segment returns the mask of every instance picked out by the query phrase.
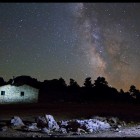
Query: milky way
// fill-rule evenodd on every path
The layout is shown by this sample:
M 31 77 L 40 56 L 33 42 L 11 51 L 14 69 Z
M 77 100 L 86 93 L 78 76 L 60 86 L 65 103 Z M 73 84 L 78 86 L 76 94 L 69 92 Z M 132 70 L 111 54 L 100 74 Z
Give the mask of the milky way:
M 0 76 L 7 80 L 14 76 L 25 75 L 29 75 L 41 81 L 47 79 L 51 79 L 63 77 L 69 85 L 69 79 L 72 78 L 76 80 L 82 86 L 86 77 L 91 77 L 93 82 L 99 76 L 104 76 L 110 85 L 118 89 L 128 90 L 131 85 L 133 84 L 140 89 L 140 46 L 140 4 L 130 3 L 1 3 L 0 8 Z
M 102 76 L 106 77 L 109 82 L 114 85 L 118 87 L 129 88 L 130 85 L 134 82 L 139 86 L 138 82 L 140 82 L 140 81 L 137 76 L 139 75 L 138 69 L 139 67 L 137 63 L 139 58 L 137 54 L 136 56 L 136 51 L 140 51 L 138 46 L 135 47 L 133 43 L 135 43 L 134 40 L 136 38 L 131 35 L 132 26 L 133 19 L 129 19 L 132 20 L 132 21 L 128 21 L 129 17 L 125 16 L 128 18 L 124 19 L 122 15 L 120 18 L 117 17 L 120 15 L 115 16 L 113 12 L 120 14 L 122 11 L 121 15 L 126 13 L 125 7 L 129 11 L 132 5 L 120 4 L 85 4 L 80 3 L 80 4 L 75 5 L 75 9 L 77 24 L 78 24 L 77 29 L 81 30 L 79 35 L 81 40 L 81 44 L 78 46 L 84 48 L 84 50 L 83 50 L 87 56 L 89 60 L 90 69 L 92 74 L 93 79 L 94 79 L 98 76 Z M 118 6 L 118 5 L 122 6 L 123 7 L 114 11 L 113 10 L 119 7 Z M 128 25 L 130 24 L 130 28 Z

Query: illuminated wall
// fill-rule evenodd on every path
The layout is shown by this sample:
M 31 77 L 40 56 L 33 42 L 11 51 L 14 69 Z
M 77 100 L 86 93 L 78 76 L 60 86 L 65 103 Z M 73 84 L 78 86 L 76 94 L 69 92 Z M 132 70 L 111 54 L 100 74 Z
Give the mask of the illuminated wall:
M 15 103 L 34 103 L 38 102 L 38 96 L 39 90 L 30 86 L 26 85 L 19 86 L 9 85 L 4 85 L 6 86 L 1 86 L 0 89 L 0 104 Z

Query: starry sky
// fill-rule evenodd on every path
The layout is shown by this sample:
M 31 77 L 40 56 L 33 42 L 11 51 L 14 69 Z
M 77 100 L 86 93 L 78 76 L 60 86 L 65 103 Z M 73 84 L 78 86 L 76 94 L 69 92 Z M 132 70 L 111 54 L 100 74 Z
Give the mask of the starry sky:
M 41 81 L 62 78 L 69 84 L 69 79 L 72 78 L 76 80 L 78 84 L 82 86 L 86 77 L 91 77 L 93 82 L 99 76 L 104 76 L 110 85 L 119 89 L 129 90 L 127 89 L 133 84 L 140 89 L 140 3 L 0 3 L 0 76 L 4 78 L 6 82 L 13 76 L 28 75 Z

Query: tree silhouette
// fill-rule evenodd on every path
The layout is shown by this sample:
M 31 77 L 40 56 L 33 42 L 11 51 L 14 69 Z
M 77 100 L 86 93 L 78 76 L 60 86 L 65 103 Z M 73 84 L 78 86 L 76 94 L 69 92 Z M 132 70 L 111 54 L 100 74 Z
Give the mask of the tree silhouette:
M 7 82 L 6 83 L 2 77 L 0 77 L 0 86 L 2 86 L 8 84 L 12 84 L 12 82 L 14 86 L 21 86 L 24 84 L 26 84 L 34 87 L 39 89 L 39 100 L 40 102 L 55 101 L 68 101 L 85 102 L 108 101 L 106 102 L 112 101 L 132 103 L 140 103 L 140 91 L 133 85 L 131 85 L 129 90 L 128 92 L 124 92 L 121 88 L 119 92 L 113 87 L 108 86 L 108 83 L 104 77 L 100 77 L 100 76 L 95 80 L 93 85 L 92 82 L 91 77 L 87 77 L 84 82 L 84 84 L 81 88 L 78 84 L 74 79 L 70 78 L 70 81 L 68 87 L 64 79 L 61 76 L 59 79 L 45 80 L 43 81 L 45 82 L 40 82 L 36 79 L 29 76 L 22 75 L 14 78 L 14 83 L 12 78 Z
M 129 91 L 130 95 L 134 98 L 138 98 L 136 97 L 139 96 L 139 90 L 137 89 L 136 88 L 134 85 L 131 85 Z
M 131 85 L 129 91 L 130 95 L 133 96 L 136 94 L 136 90 L 137 91 L 135 86 L 133 85 Z
M 120 89 L 120 94 L 124 94 L 124 93 L 123 89 Z
M 78 84 L 74 79 L 70 78 L 70 82 L 69 87 L 73 88 L 71 89 L 79 88 L 79 85 Z
M 0 86 L 3 86 L 5 83 L 4 79 L 1 77 L 0 78 Z
M 16 86 L 20 86 L 26 84 L 36 88 L 40 88 L 40 83 L 37 79 L 33 78 L 30 76 L 25 75 L 21 75 L 21 76 L 14 77 L 13 75 L 13 79 L 10 79 L 7 83 L 7 84 L 11 84 Z
M 65 81 L 61 76 L 58 80 L 58 83 L 59 85 L 62 89 L 66 87 L 67 85 Z
M 98 100 L 103 101 L 103 100 L 106 101 L 104 100 L 109 101 L 110 99 L 110 101 L 112 100 L 113 101 L 117 99 L 119 97 L 117 96 L 118 92 L 117 89 L 113 88 L 114 87 L 110 87 L 109 88 L 108 83 L 104 77 L 99 77 L 95 80 L 94 84 L 93 93 L 93 97 Z
M 80 87 L 76 81 L 74 79 L 70 78 L 70 80 L 69 85 L 67 89 L 68 89 L 67 92 L 68 90 L 67 95 L 67 100 L 70 101 L 78 101 L 80 98 L 81 97 L 80 92 Z
M 103 85 L 108 86 L 108 82 L 106 81 L 104 77 L 98 77 L 95 81 L 94 86 L 99 86 Z
M 92 88 L 93 86 L 92 82 L 91 77 L 87 77 L 85 80 L 84 85 L 84 87 L 88 88 Z

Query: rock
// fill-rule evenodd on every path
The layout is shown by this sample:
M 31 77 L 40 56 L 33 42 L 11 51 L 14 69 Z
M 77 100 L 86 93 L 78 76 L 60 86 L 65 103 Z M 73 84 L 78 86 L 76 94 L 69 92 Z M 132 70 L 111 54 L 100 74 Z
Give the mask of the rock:
M 126 126 L 126 122 L 124 121 L 122 121 L 121 124 L 122 126 Z
M 121 125 L 118 125 L 118 128 L 121 128 Z
M 14 116 L 11 120 L 10 122 L 11 126 L 18 127 L 20 127 L 25 126 L 23 122 L 20 117 L 16 116 Z
M 35 120 L 36 124 L 37 122 L 37 127 L 43 128 L 48 126 L 47 122 L 45 118 L 46 117 L 40 116 L 38 116 Z
M 120 120 L 116 117 L 111 117 L 107 119 L 107 121 L 110 125 L 112 128 L 117 129 L 115 128 L 120 128 Z
M 116 124 L 120 121 L 119 120 L 117 117 L 112 117 L 109 119 L 112 123 Z
M 0 128 L 0 131 L 7 131 L 8 127 L 6 126 L 4 126 Z
M 41 132 L 49 134 L 50 132 L 50 130 L 45 127 L 41 129 Z
M 23 129 L 27 131 L 36 132 L 41 130 L 37 127 L 37 123 L 33 123 L 29 125 L 24 127 Z
M 62 121 L 64 120 L 58 122 L 59 127 L 60 127 L 63 128 L 61 127 L 66 128 L 68 126 L 68 122 L 70 121 Z
M 86 130 L 89 134 L 90 133 L 94 132 L 94 130 L 90 128 L 86 128 L 88 129 Z
M 59 131 L 59 126 L 56 121 L 55 121 L 53 116 L 51 115 L 45 115 L 45 119 L 46 119 L 48 125 L 48 129 L 56 131 Z
M 94 119 L 104 122 L 111 124 L 110 125 L 113 129 L 120 128 L 122 126 L 126 126 L 126 123 L 124 121 L 120 121 L 117 117 L 104 117 L 94 116 L 90 118 Z
M 93 132 L 97 132 L 99 130 L 106 130 L 110 128 L 111 127 L 108 123 L 104 122 L 94 119 L 90 119 L 88 120 L 78 120 L 78 121 L 80 124 L 80 128 L 81 128 L 88 132 L 92 133 Z
M 103 122 L 107 122 L 107 118 L 105 117 L 104 117 L 95 116 L 91 117 L 91 119 L 95 119 Z
M 90 119 L 86 120 L 74 120 L 66 121 L 66 124 L 63 120 L 62 124 L 59 125 L 62 126 L 67 129 L 67 132 L 74 132 L 85 133 L 90 132 L 88 133 L 96 132 L 101 130 L 105 130 L 111 128 L 110 124 L 105 122 L 100 121 L 96 119 Z
M 113 131 L 117 132 L 121 131 L 117 128 Z
M 78 128 L 77 131 L 79 133 L 87 133 L 84 129 Z
M 69 121 L 67 126 L 66 127 L 66 128 L 68 131 L 77 132 L 77 129 L 80 128 L 80 124 L 75 120 L 71 120 L 73 121 Z
M 116 125 L 120 124 L 120 120 L 116 117 L 112 117 L 108 119 L 108 122 L 112 125 Z
M 44 128 L 45 127 L 50 130 L 57 131 L 59 131 L 59 126 L 55 120 L 54 119 L 52 115 L 46 115 L 44 116 L 40 116 L 35 119 L 36 123 L 37 123 L 37 127 Z
M 119 118 L 115 117 L 104 117 L 94 116 L 90 118 L 94 119 L 104 122 L 111 124 L 110 125 L 113 129 L 120 128 L 122 126 L 126 126 L 126 123 L 124 121 L 120 121 Z
M 68 132 L 67 131 L 65 128 L 61 128 L 60 127 L 59 132 L 64 134 Z

